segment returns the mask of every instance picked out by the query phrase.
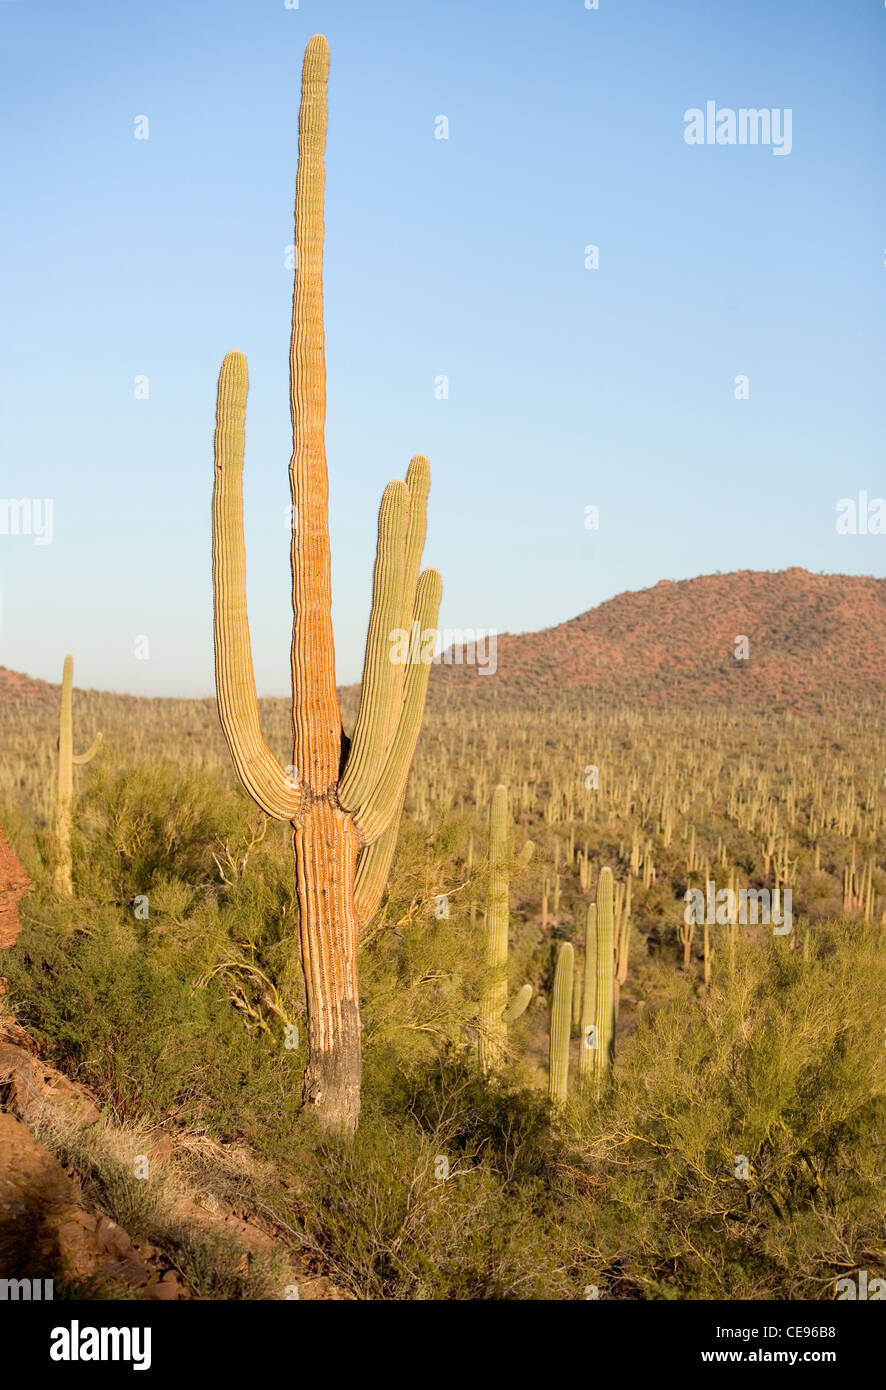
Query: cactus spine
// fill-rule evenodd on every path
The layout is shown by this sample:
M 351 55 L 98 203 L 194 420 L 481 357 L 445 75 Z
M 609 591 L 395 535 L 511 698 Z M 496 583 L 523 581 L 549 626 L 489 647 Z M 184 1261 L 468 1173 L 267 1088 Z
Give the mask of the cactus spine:
M 612 871 L 608 868 L 602 868 L 598 879 L 596 911 L 596 986 L 595 999 L 596 1047 L 593 1051 L 593 1072 L 597 1094 L 601 1091 L 604 1077 L 611 1065 L 614 1051 L 614 924 Z
M 549 1096 L 555 1105 L 562 1105 L 567 1099 L 571 1014 L 573 985 L 574 950 L 570 943 L 565 942 L 560 945 L 555 969 L 550 1027 Z
M 500 785 L 495 788 L 490 807 L 489 830 L 489 877 L 485 926 L 485 975 L 480 1007 L 479 1058 L 481 1069 L 485 1075 L 500 1064 L 506 1049 L 508 1024 L 520 1016 L 527 1006 L 533 993 L 529 984 L 523 986 L 509 1007 L 507 1003 L 507 974 L 509 915 L 508 842 L 508 795 L 506 787 Z M 518 858 L 518 867 L 526 866 L 532 853 L 532 844 L 528 841 Z
M 307 1002 L 307 1051 L 303 1098 L 329 1130 L 352 1132 L 358 1120 L 361 1065 L 356 940 L 380 904 L 393 853 L 411 761 L 421 724 L 431 657 L 424 635 L 436 626 L 442 581 L 434 569 L 419 575 L 430 472 L 425 457 L 413 457 L 405 480 L 389 483 L 381 502 L 371 608 L 359 712 L 351 741 L 344 736 L 336 690 L 332 625 L 325 424 L 326 405 L 322 275 L 328 63 L 328 41 L 318 34 L 307 44 L 302 75 L 295 209 L 296 262 L 290 355 L 292 541 L 291 546 L 293 629 L 291 653 L 293 742 L 292 767 L 281 768 L 266 745 L 260 727 L 246 608 L 242 481 L 248 379 L 245 355 L 231 351 L 223 361 L 218 384 L 213 502 L 213 568 L 216 681 L 220 719 L 239 778 L 263 812 L 293 825 L 300 947 Z M 411 650 L 392 662 L 390 640 L 397 628 L 413 635 Z
M 70 897 L 73 891 L 72 876 L 71 833 L 73 797 L 73 765 L 86 765 L 94 756 L 102 742 L 102 734 L 98 733 L 87 751 L 80 755 L 73 755 L 72 691 L 73 681 L 73 657 L 68 653 L 64 660 L 59 723 L 56 819 L 57 860 L 54 876 L 55 889 Z

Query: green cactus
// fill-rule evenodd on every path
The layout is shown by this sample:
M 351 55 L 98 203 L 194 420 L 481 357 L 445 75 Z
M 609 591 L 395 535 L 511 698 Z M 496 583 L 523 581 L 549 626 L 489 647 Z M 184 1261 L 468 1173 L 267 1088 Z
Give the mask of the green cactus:
M 567 1097 L 574 960 L 573 946 L 568 942 L 563 942 L 559 950 L 555 970 L 551 1011 L 550 1031 L 549 1096 L 555 1105 L 563 1105 Z
M 595 1090 L 599 1093 L 614 1056 L 614 990 L 615 958 L 614 931 L 613 878 L 610 868 L 602 868 L 598 881 L 596 910 L 596 952 L 595 963 L 596 985 L 595 1000 L 596 1048 L 592 1049 Z
M 508 982 L 507 976 L 509 916 L 508 837 L 509 818 L 507 788 L 499 784 L 492 797 L 489 822 L 489 875 L 485 925 L 485 975 L 480 1006 L 480 1024 L 478 1046 L 481 1070 L 487 1074 L 500 1064 L 506 1050 L 507 1026 L 523 1013 L 532 996 L 532 988 L 529 984 L 523 986 L 509 1007 L 507 1001 Z M 517 859 L 517 867 L 522 868 L 529 862 L 533 849 L 532 842 L 526 842 Z
M 579 1053 L 579 1089 L 587 1093 L 593 1076 L 593 1059 L 597 1044 L 595 1024 L 596 990 L 597 916 L 596 903 L 588 904 L 586 919 L 583 984 L 579 1031 L 581 1039 Z
M 94 756 L 102 742 L 102 734 L 98 733 L 89 749 L 81 755 L 73 755 L 72 705 L 73 657 L 68 653 L 64 661 L 59 724 L 56 820 L 57 860 L 54 876 L 54 888 L 68 897 L 73 894 L 72 875 L 71 835 L 73 796 L 73 765 L 86 765 Z

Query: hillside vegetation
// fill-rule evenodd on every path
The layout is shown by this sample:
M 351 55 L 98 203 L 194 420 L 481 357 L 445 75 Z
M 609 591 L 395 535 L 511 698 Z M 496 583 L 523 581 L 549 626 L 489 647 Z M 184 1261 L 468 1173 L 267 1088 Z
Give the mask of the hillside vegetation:
M 475 688 L 432 700 L 412 776 L 389 896 L 359 951 L 365 1063 L 363 1120 L 353 1147 L 322 1140 L 298 1109 L 304 1049 L 290 1045 L 304 1019 L 289 831 L 264 819 L 237 786 L 211 702 L 147 700 L 75 691 L 74 729 L 104 732 L 104 747 L 75 777 L 72 901 L 52 889 L 56 711 L 52 697 L 0 705 L 0 822 L 33 881 L 17 946 L 3 955 L 8 1004 L 48 1058 L 92 1089 L 116 1135 L 113 1161 L 87 1139 L 55 1141 L 120 1222 L 136 1220 L 213 1297 L 284 1296 L 282 1289 L 204 1276 L 212 1257 L 175 1247 L 183 1238 L 161 1222 L 163 1173 L 146 1183 L 132 1178 L 125 1147 L 141 1153 L 146 1129 L 170 1135 L 175 1155 L 192 1155 L 197 1140 L 211 1153 L 249 1156 L 202 1169 L 205 1186 L 272 1221 L 282 1244 L 351 1297 L 384 1299 L 699 1298 L 833 1298 L 835 1279 L 860 1269 L 886 1274 L 886 1058 L 882 1020 L 886 983 L 886 797 L 880 727 L 869 711 L 772 715 L 728 705 L 638 710 L 585 690 L 497 709 Z M 548 1046 L 554 966 L 561 943 L 571 942 L 581 978 L 588 906 L 604 865 L 631 891 L 612 1075 L 597 1097 L 577 1086 L 579 1039 L 573 1027 L 566 1105 L 548 1100 Z M 490 797 L 498 782 L 508 785 L 511 826 L 509 991 L 531 984 L 533 1000 L 510 1029 L 503 1067 L 485 1078 L 477 1067 Z M 794 931 L 787 937 L 763 927 L 713 928 L 685 943 L 683 892 L 706 881 L 792 890 Z M 262 702 L 267 740 L 285 763 L 290 712 L 284 701 Z M 528 867 L 518 853 L 528 836 L 536 845 Z M 354 692 L 343 693 L 346 719 L 354 719 Z

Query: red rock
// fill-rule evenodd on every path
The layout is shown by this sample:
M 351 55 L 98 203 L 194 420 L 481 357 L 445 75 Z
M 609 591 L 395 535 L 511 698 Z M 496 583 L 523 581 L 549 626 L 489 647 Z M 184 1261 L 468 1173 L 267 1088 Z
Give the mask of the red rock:
M 101 1216 L 98 1221 L 96 1235 L 99 1249 L 109 1251 L 122 1256 L 128 1252 L 131 1246 L 131 1240 L 127 1233 L 114 1222 L 105 1216 Z
M 107 1267 L 107 1272 L 111 1275 L 134 1287 L 147 1287 L 152 1279 L 151 1270 L 138 1259 L 118 1259 L 111 1262 Z
M 174 1272 L 167 1272 L 172 1274 L 171 1279 L 166 1274 L 161 1281 L 148 1284 L 144 1292 L 145 1298 L 154 1301 L 170 1301 L 180 1299 L 184 1289 Z
M 0 832 L 0 950 L 11 948 L 17 940 L 21 927 L 17 904 L 30 886 L 30 880 L 21 864 L 11 849 L 1 829 Z

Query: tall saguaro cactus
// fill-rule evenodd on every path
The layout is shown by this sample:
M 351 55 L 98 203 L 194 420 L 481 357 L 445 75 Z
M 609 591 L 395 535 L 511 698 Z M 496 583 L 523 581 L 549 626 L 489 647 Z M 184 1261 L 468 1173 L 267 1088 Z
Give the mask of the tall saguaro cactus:
M 490 808 L 489 833 L 489 882 L 486 911 L 485 975 L 480 1010 L 479 1055 L 481 1069 L 486 1074 L 500 1062 L 506 1049 L 508 1023 L 513 1021 L 523 1013 L 532 996 L 532 986 L 525 984 L 510 1005 L 507 1004 L 508 982 L 507 978 L 509 911 L 508 847 L 508 794 L 505 786 L 499 784 L 494 791 Z M 532 842 L 527 841 L 518 859 L 520 867 L 528 863 L 533 851 Z
M 317 34 L 307 45 L 302 76 L 295 209 L 296 262 L 290 354 L 290 385 L 293 450 L 289 468 L 292 499 L 292 674 L 293 766 L 285 771 L 268 749 L 261 733 L 247 618 L 242 503 L 247 367 L 243 353 L 231 352 L 225 357 L 218 383 L 213 521 L 216 684 L 220 719 L 241 781 L 263 812 L 292 824 L 308 1024 L 303 1098 L 329 1130 L 352 1132 L 358 1120 L 361 1056 L 357 969 L 357 935 L 378 909 L 393 855 L 409 771 L 422 719 L 441 592 L 440 574 L 430 568 L 420 575 L 430 469 L 424 456 L 413 457 L 405 479 L 389 483 L 381 502 L 371 608 L 359 712 L 351 741 L 344 735 L 336 689 L 332 625 L 325 424 L 326 405 L 322 273 L 329 49 L 326 38 Z M 403 660 L 394 661 L 393 637 L 402 628 L 414 637 Z
M 54 885 L 57 891 L 69 896 L 73 894 L 72 873 L 71 834 L 73 795 L 73 765 L 86 765 L 94 756 L 102 742 L 102 734 L 98 733 L 87 751 L 79 756 L 73 753 L 72 691 L 73 683 L 73 657 L 68 653 L 64 660 L 59 723 L 56 819 L 57 861 L 54 876 Z

